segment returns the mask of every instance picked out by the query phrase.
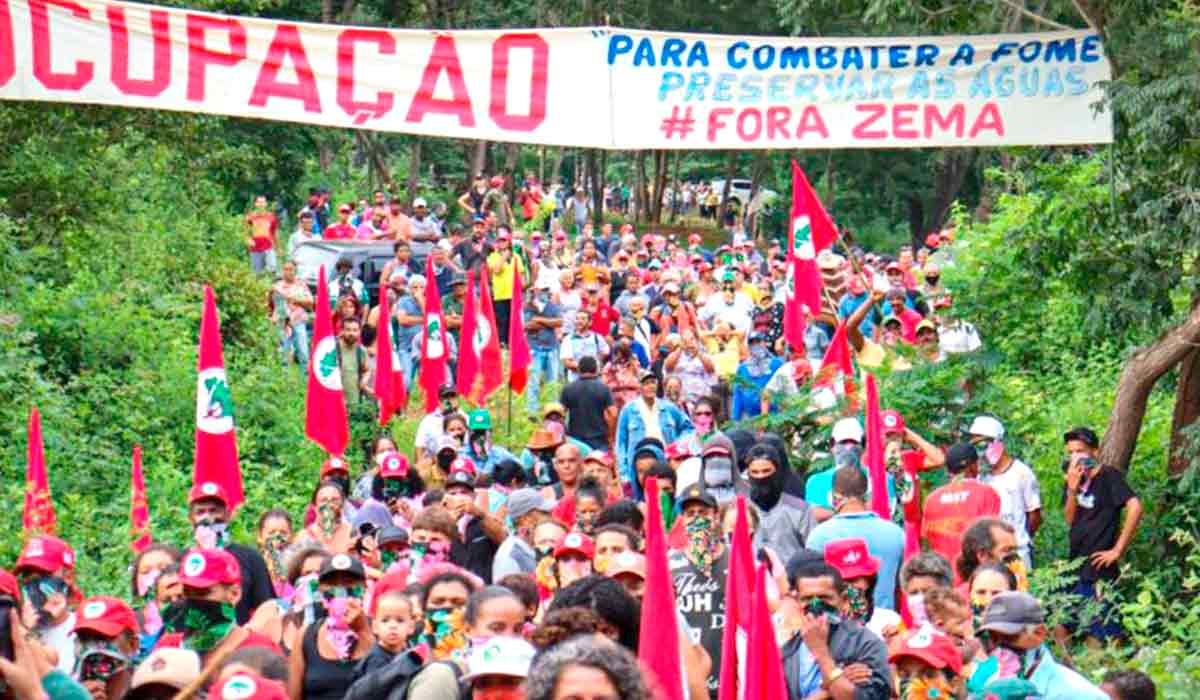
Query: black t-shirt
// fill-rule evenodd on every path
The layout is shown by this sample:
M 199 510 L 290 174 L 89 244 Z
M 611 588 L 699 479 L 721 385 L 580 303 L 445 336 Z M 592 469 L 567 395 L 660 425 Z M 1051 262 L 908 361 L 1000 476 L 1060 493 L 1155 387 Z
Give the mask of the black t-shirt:
M 1092 479 L 1082 483 L 1076 495 L 1076 510 L 1069 534 L 1069 558 L 1089 557 L 1094 553 L 1110 549 L 1115 546 L 1119 534 L 1122 510 L 1129 499 L 1135 497 L 1122 472 L 1105 464 Z M 1089 561 L 1085 561 L 1079 573 L 1081 579 L 1091 581 L 1101 579 L 1115 579 L 1119 573 L 1117 564 L 1097 570 Z M 1064 486 L 1064 499 L 1067 494 Z
M 604 415 L 606 409 L 615 404 L 610 390 L 600 379 L 591 378 L 578 380 L 568 383 L 562 390 L 560 401 L 568 411 L 567 434 L 583 442 L 593 449 L 607 449 L 607 435 L 608 427 Z
M 226 551 L 235 557 L 240 567 L 242 595 L 235 607 L 238 624 L 245 624 L 250 618 L 257 607 L 275 597 L 274 591 L 266 564 L 259 552 L 252 548 L 236 543 L 226 545 Z
M 478 517 L 472 517 L 465 529 L 463 545 L 464 549 L 463 566 L 481 578 L 486 585 L 492 583 L 492 568 L 494 557 L 498 547 L 485 533 Z
M 713 563 L 710 576 L 692 564 L 682 552 L 672 550 L 668 555 L 668 563 L 675 590 L 677 607 L 691 629 L 693 643 L 700 643 L 712 658 L 712 668 L 707 680 L 710 698 L 716 698 L 721 662 L 722 645 L 725 623 L 725 605 L 729 550 L 725 550 Z
M 462 241 L 452 250 L 451 257 L 459 259 L 461 266 L 464 270 L 472 270 L 486 262 L 486 258 L 494 250 L 491 242 L 485 239 L 478 244 L 471 238 Z

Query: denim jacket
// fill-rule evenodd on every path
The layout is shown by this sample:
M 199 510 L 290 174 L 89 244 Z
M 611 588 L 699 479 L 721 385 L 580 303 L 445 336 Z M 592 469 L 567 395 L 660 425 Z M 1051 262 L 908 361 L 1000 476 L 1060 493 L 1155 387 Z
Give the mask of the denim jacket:
M 616 431 L 615 446 L 616 460 L 622 480 L 634 485 L 634 493 L 640 496 L 640 490 L 637 486 L 636 476 L 633 463 L 633 455 L 635 447 L 646 435 L 646 428 L 638 404 L 643 400 L 639 397 L 625 405 L 620 412 Z M 657 414 L 665 446 L 694 430 L 693 425 L 684 411 L 668 400 L 657 398 L 654 408 Z

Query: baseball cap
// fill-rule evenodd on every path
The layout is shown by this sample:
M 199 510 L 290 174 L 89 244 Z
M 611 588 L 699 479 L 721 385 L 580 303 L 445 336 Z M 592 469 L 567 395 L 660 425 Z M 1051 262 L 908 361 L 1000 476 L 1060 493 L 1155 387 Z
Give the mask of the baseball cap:
M 1080 426 L 1072 428 L 1063 435 L 1064 443 L 1073 440 L 1079 441 L 1092 448 L 1098 448 L 1100 444 L 1098 437 L 1094 431 L 1087 427 Z
M 677 504 L 680 509 L 684 508 L 689 502 L 700 502 L 714 509 L 719 507 L 717 500 L 707 489 L 703 488 L 699 484 L 694 484 L 681 494 L 677 500 Z
M 553 238 L 557 241 L 564 241 L 568 238 L 565 232 L 560 230 L 555 232 Z
M 972 422 L 968 430 L 969 435 L 980 436 L 998 440 L 1002 440 L 1006 434 L 1002 422 L 991 416 L 982 415 L 984 416 L 977 416 Z
M 454 437 L 448 434 L 444 434 L 437 439 L 435 454 L 446 450 L 457 452 L 459 448 L 459 444 Z
M 544 419 L 554 413 L 564 416 L 566 415 L 566 410 L 562 403 L 555 402 L 550 402 L 545 404 L 541 412 Z
M 534 647 L 523 639 L 511 637 L 494 637 L 481 646 L 473 648 L 468 660 L 469 673 L 463 676 L 463 681 L 469 681 L 486 676 L 506 676 L 516 678 L 523 678 L 527 676 L 536 651 Z
M 438 390 L 438 398 L 441 399 L 458 396 L 457 390 L 454 384 L 450 383 L 443 383 Z
M 905 432 L 905 423 L 900 413 L 892 408 L 881 412 L 881 421 L 884 433 Z
M 288 700 L 288 695 L 283 684 L 275 681 L 268 680 L 251 671 L 243 671 L 230 676 L 216 685 L 212 692 L 207 696 L 213 700 Z
M 1038 600 L 1030 594 L 1022 592 L 1002 592 L 992 599 L 984 613 L 979 631 L 989 630 L 1007 634 L 1019 634 L 1027 625 L 1036 625 L 1045 623 L 1046 612 Z
M 682 440 L 678 440 L 667 445 L 666 456 L 669 459 L 680 459 L 687 458 L 692 456 L 692 452 L 690 444 L 686 441 Z
M 662 292 L 667 293 L 672 293 L 676 294 L 680 293 L 680 289 L 679 285 L 674 282 L 669 282 L 663 286 Z
M 641 374 L 639 378 L 639 384 L 643 384 L 652 381 L 657 381 L 658 379 L 657 375 L 650 371 L 646 371 Z
M 85 600 L 77 607 L 78 613 L 75 620 L 74 631 L 90 631 L 113 639 L 123 631 L 138 633 L 138 623 L 134 613 L 127 603 L 119 599 L 111 597 L 94 597 Z
M 341 213 L 348 213 L 352 211 L 352 207 L 348 204 L 343 204 L 339 206 L 338 211 Z
M 75 554 L 72 548 L 64 541 L 56 537 L 48 535 L 40 535 L 31 538 L 22 550 L 14 567 L 15 572 L 31 568 L 49 574 L 56 572 L 62 569 L 73 570 L 75 563 Z
M 339 457 L 334 456 L 324 461 L 321 466 L 320 471 L 320 477 L 324 477 L 331 472 L 336 471 L 348 472 L 349 470 L 347 463 Z
M 853 417 L 847 417 L 839 420 L 834 424 L 832 431 L 832 438 L 835 443 L 840 443 L 846 441 L 851 441 L 862 444 L 864 437 L 864 430 L 858 419 Z
M 407 544 L 409 541 L 409 533 L 405 530 L 393 524 L 389 524 L 380 529 L 376 535 L 376 539 L 377 545 L 382 546 L 393 544 Z
M 582 460 L 583 463 L 594 462 L 607 466 L 611 466 L 613 462 L 612 456 L 605 450 L 591 450 Z M 635 451 L 635 458 L 637 453 Z
M 482 224 L 486 222 L 486 218 L 480 214 L 476 214 L 473 218 L 473 223 Z
M 380 461 L 379 477 L 384 478 L 405 478 L 408 474 L 410 466 L 406 457 L 401 453 L 394 451 L 389 451 L 384 453 Z
M 229 498 L 227 492 L 219 483 L 209 481 L 194 484 L 189 493 L 189 505 L 197 502 L 201 500 L 211 499 L 220 501 L 227 508 L 229 504 Z
M 643 554 L 631 551 L 625 551 L 612 556 L 604 573 L 610 578 L 614 578 L 620 574 L 630 574 L 646 579 L 646 559 Z
M 239 584 L 241 579 L 240 567 L 236 559 L 227 550 L 194 548 L 188 551 L 181 562 L 180 571 L 180 582 L 187 587 L 206 589 L 218 584 Z
M 468 417 L 468 428 L 471 430 L 491 430 L 492 424 L 490 414 L 486 409 L 477 409 L 470 411 Z
M 19 585 L 14 575 L 6 570 L 0 568 L 0 595 L 10 597 L 14 602 L 19 598 L 20 594 Z
M 445 488 L 448 489 L 453 486 L 464 486 L 474 490 L 475 486 L 475 479 L 473 473 L 463 470 L 452 470 L 449 473 L 447 478 Z
M 701 452 L 701 457 L 707 457 L 713 455 L 723 455 L 732 457 L 736 451 L 735 446 L 731 439 L 723 434 L 718 434 L 713 436 L 704 443 Z
M 511 234 L 505 230 L 501 230 L 496 233 L 496 240 L 511 241 Z
M 556 544 L 553 555 L 556 559 L 568 553 L 575 553 L 580 555 L 589 560 L 593 558 L 594 554 L 594 543 L 591 538 L 584 534 L 577 532 L 571 532 L 562 536 Z
M 952 473 L 956 473 L 960 472 L 969 464 L 978 460 L 978 454 L 974 447 L 968 443 L 957 443 L 949 448 L 946 452 L 946 461 L 945 465 L 947 470 Z
M 950 669 L 956 676 L 962 672 L 962 653 L 950 638 L 928 626 L 923 626 L 906 635 L 897 647 L 889 654 L 888 661 L 893 664 L 903 657 L 915 658 L 936 669 Z
M 366 576 L 363 564 L 357 558 L 344 554 L 337 554 L 325 560 L 318 573 L 318 582 L 323 581 L 335 575 L 345 573 L 365 580 Z
M 826 563 L 838 570 L 843 579 L 852 579 L 875 575 L 880 571 L 880 559 L 870 555 L 866 541 L 861 538 L 849 538 L 830 542 L 825 547 L 824 554 Z
M 885 272 L 894 272 L 892 271 L 902 272 L 903 270 L 902 266 L 897 262 L 894 261 L 887 264 L 885 268 Z
M 164 686 L 177 690 L 184 688 L 199 678 L 201 669 L 201 658 L 193 651 L 171 647 L 161 647 L 154 650 L 137 667 L 131 680 L 130 691 L 124 698 L 135 700 L 143 695 L 149 695 L 155 686 Z
M 533 489 L 526 488 L 515 490 L 509 495 L 508 504 L 509 517 L 514 521 L 534 511 L 549 513 L 553 510 L 553 505 L 544 499 L 539 491 Z
M 450 466 L 449 472 L 466 472 L 473 476 L 477 474 L 477 468 L 476 464 L 471 458 L 460 455 L 454 459 Z
M 933 323 L 927 319 L 926 319 L 919 322 L 916 326 L 914 332 L 918 333 L 925 329 L 932 330 L 936 333 L 937 329 Z
M 421 197 L 416 197 L 413 202 L 413 208 L 423 207 L 427 207 L 427 203 L 425 199 Z

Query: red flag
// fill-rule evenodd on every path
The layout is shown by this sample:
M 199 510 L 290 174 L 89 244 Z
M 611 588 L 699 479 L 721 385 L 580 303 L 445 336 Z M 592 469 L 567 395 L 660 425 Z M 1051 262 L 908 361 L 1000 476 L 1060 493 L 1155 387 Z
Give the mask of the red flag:
M 920 544 L 920 534 L 923 514 L 922 509 L 921 486 L 919 472 L 924 463 L 924 455 L 916 450 L 902 453 L 902 462 L 906 484 L 897 485 L 897 490 L 901 495 L 904 517 L 905 545 L 903 559 L 906 562 L 921 551 Z
M 882 424 L 880 413 L 878 391 L 874 376 L 867 372 L 866 377 L 867 409 L 866 414 L 866 458 L 871 496 L 871 508 L 881 519 L 890 520 Z
M 719 679 L 718 700 L 738 700 L 746 697 L 744 685 L 747 648 L 751 628 L 752 592 L 751 583 L 754 579 L 754 555 L 749 534 L 745 497 L 739 494 L 729 561 L 725 599 L 725 623 L 721 646 L 722 652 Z
M 439 388 L 447 382 L 449 349 L 437 280 L 433 267 L 432 255 L 426 261 L 426 281 L 424 311 L 424 328 L 419 376 L 419 383 L 425 393 L 425 413 L 432 413 L 437 410 Z
M 142 451 L 140 445 L 134 445 L 132 456 L 131 484 L 130 523 L 130 547 L 135 552 L 140 552 L 149 547 L 152 542 L 149 513 L 142 464 Z
M 785 283 L 787 292 L 784 320 L 785 336 L 793 349 L 803 349 L 803 334 L 805 326 L 804 306 L 808 308 L 808 316 L 814 316 L 821 311 L 822 280 L 816 264 L 816 255 L 836 241 L 837 232 L 804 174 L 794 160 L 792 166 L 792 203 L 788 253 L 788 278 Z
M 802 170 L 795 161 L 792 161 L 793 186 L 792 191 L 793 197 L 792 210 L 793 218 L 792 227 L 791 250 L 795 252 L 807 243 L 811 244 L 811 259 L 815 259 L 816 255 L 833 245 L 839 235 L 831 218 L 823 206 Z
M 476 345 L 477 361 L 481 378 L 481 383 L 478 388 L 478 405 L 483 405 L 489 396 L 497 390 L 503 382 L 502 358 L 493 303 L 489 288 L 487 275 L 481 273 L 479 277 L 480 295 L 480 304 L 476 318 Z M 480 333 L 485 333 L 481 341 Z
M 858 412 L 857 389 L 855 382 L 855 370 L 849 345 L 845 323 L 839 321 L 814 381 L 815 397 L 817 405 L 827 408 L 833 406 L 840 400 L 848 401 L 846 412 L 852 414 Z
M 477 406 L 481 404 L 476 399 L 476 380 L 478 376 L 478 356 L 482 345 L 477 341 L 480 320 L 476 302 L 476 279 L 474 271 L 468 271 L 466 297 L 463 305 L 462 324 L 460 328 L 456 384 L 458 394 Z
M 324 265 L 319 270 L 312 343 L 312 350 L 309 366 L 306 403 L 306 420 L 305 435 L 328 453 L 337 456 L 342 456 L 349 441 L 349 428 L 340 368 L 338 360 L 338 340 L 332 330 L 331 314 Z M 387 293 L 381 287 L 381 293 Z
M 667 547 L 658 495 L 659 490 L 655 478 L 647 478 L 646 483 L 646 496 L 647 514 L 645 529 L 646 578 L 641 611 L 638 659 L 649 680 L 658 691 L 654 694 L 657 700 L 684 700 L 683 676 L 680 652 L 679 626 L 677 621 L 674 585 L 668 568 Z
M 225 373 L 218 315 L 212 288 L 206 285 L 203 312 L 201 321 L 198 359 L 197 398 L 193 483 L 215 482 L 223 488 L 230 498 L 229 508 L 233 512 L 244 500 L 244 495 L 236 442 L 234 412 L 232 397 Z
M 806 328 L 806 316 L 802 303 L 799 299 L 797 285 L 797 275 L 799 260 L 793 257 L 789 253 L 786 265 L 787 273 L 785 281 L 785 300 L 783 324 L 784 328 L 784 336 L 792 352 L 805 353 L 804 335 Z M 806 291 L 806 299 L 810 294 Z
M 767 603 L 767 585 L 768 569 L 766 563 L 758 565 L 756 572 L 747 656 L 745 691 L 744 698 L 756 700 L 788 700 L 788 693 L 779 648 Z
M 514 285 L 508 333 L 509 360 L 510 364 L 509 385 L 512 391 L 517 394 L 523 393 L 526 387 L 530 365 L 532 361 L 530 348 L 525 331 L 523 319 L 523 289 L 520 266 L 515 266 L 514 275 Z
M 391 315 L 387 289 L 381 286 L 379 309 L 377 317 L 376 356 L 374 391 L 380 408 L 379 423 L 381 427 L 386 426 L 393 414 L 398 411 L 402 412 L 407 404 L 407 390 L 397 351 L 391 337 Z
M 23 518 L 23 526 L 26 538 L 39 534 L 54 535 L 56 530 L 56 516 L 48 482 L 39 412 L 35 405 L 31 410 L 28 421 L 26 479 L 26 487 Z

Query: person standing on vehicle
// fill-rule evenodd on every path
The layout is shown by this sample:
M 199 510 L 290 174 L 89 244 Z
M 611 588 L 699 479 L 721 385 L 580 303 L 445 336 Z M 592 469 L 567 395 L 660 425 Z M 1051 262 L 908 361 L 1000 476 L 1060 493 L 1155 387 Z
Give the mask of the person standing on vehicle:
M 441 237 L 441 228 L 439 222 L 428 212 L 427 203 L 424 198 L 419 197 L 413 200 L 413 214 L 409 221 L 410 237 L 410 244 L 414 263 L 423 269 L 425 261 L 434 246 Z
M 275 248 L 277 241 L 278 220 L 274 213 L 268 210 L 267 198 L 262 195 L 257 195 L 254 200 L 253 210 L 245 218 L 245 225 L 248 236 L 247 245 L 250 252 L 250 258 L 253 271 L 257 273 L 265 270 L 272 272 L 276 269 Z
M 475 175 L 472 185 L 469 190 L 459 197 L 457 201 L 460 207 L 468 213 L 472 219 L 482 216 L 484 209 L 484 201 L 488 191 L 487 184 L 483 173 L 481 171 Z
M 350 222 L 350 218 L 353 212 L 352 204 L 344 203 L 338 207 L 338 222 L 328 227 L 323 233 L 324 240 L 351 240 L 355 238 L 356 234 L 355 228 Z

